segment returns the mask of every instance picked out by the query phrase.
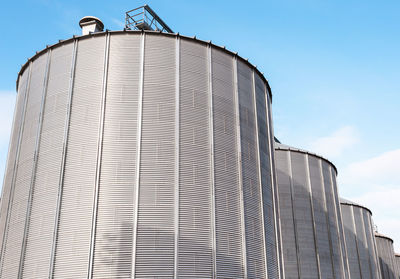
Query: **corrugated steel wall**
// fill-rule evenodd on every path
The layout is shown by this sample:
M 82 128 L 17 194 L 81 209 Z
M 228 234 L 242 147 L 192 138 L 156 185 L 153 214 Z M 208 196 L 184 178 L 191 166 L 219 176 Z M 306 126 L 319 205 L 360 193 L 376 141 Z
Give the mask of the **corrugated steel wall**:
M 275 155 L 281 224 L 282 244 L 285 274 L 285 278 L 348 278 L 346 257 L 344 256 L 343 235 L 340 214 L 340 209 L 337 201 L 336 172 L 333 166 L 325 160 L 317 156 L 276 143 Z
M 376 249 L 376 244 L 374 235 L 374 231 L 371 213 L 369 210 L 345 200 L 341 200 L 341 206 L 345 235 L 346 246 L 350 269 L 350 274 L 352 279 L 355 278 L 381 278 L 379 272 L 378 257 Z
M 395 279 L 399 278 L 398 271 L 395 262 L 395 257 L 393 245 L 393 241 L 386 237 L 375 233 L 375 236 L 379 261 L 380 270 L 382 279 Z
M 0 230 L 3 241 L 1 253 L 1 278 L 128 278 L 279 278 L 278 218 L 275 211 L 276 190 L 274 182 L 272 144 L 273 137 L 268 86 L 256 70 L 237 56 L 225 50 L 203 42 L 170 34 L 131 32 L 109 32 L 72 39 L 47 49 L 35 57 L 20 77 L 15 116 L 1 207 Z
M 398 271 L 397 275 L 398 273 L 398 278 L 400 278 L 400 254 L 395 254 L 395 261 L 397 268 L 397 273 Z

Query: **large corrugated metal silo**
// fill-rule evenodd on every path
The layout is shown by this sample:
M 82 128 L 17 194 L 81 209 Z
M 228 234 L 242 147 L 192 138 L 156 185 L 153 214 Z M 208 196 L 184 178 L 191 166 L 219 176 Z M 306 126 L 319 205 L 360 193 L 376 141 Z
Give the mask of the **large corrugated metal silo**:
M 279 278 L 277 217 L 274 206 L 275 186 L 273 180 L 273 134 L 271 126 L 271 95 L 268 82 L 256 68 L 237 55 L 213 44 L 174 34 L 134 31 L 96 32 L 66 40 L 49 47 L 32 57 L 19 74 L 16 110 L 2 198 L 0 223 L 2 243 L 1 258 L 1 278 L 162 278 Z
M 369 209 L 365 207 L 345 199 L 341 198 L 340 200 L 345 236 L 347 254 L 349 263 L 350 275 L 352 279 L 361 278 L 359 279 L 368 278 L 380 278 L 379 262 L 374 234 L 374 227 L 372 217 L 372 213 Z
M 275 155 L 281 224 L 282 246 L 284 261 L 285 278 L 348 278 L 347 263 L 344 246 L 343 231 L 340 214 L 340 210 L 336 180 L 336 170 L 333 164 L 324 158 L 306 151 L 275 143 Z
M 395 263 L 397 267 L 397 271 L 398 277 L 400 279 L 400 254 L 395 253 Z
M 393 245 L 393 240 L 386 236 L 375 232 L 375 236 L 379 261 L 381 276 L 382 279 L 397 279 L 399 275 L 397 273 L 397 269 L 395 263 L 395 257 Z

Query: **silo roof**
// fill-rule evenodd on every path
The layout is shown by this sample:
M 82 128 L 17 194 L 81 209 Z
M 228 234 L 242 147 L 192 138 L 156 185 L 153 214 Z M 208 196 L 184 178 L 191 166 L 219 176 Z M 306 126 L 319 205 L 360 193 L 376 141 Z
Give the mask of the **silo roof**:
M 294 147 L 280 143 L 278 139 L 275 138 L 274 146 L 275 150 L 281 150 L 292 151 L 307 154 L 312 156 L 317 157 L 325 161 L 331 165 L 332 165 L 335 170 L 336 174 L 338 173 L 336 166 L 329 160 L 322 156 L 311 152 L 306 150 Z
M 391 239 L 391 238 L 384 235 L 376 232 L 375 235 L 375 237 L 378 237 L 386 239 L 392 242 L 393 244 L 393 239 Z
M 93 36 L 97 36 L 104 35 L 108 33 L 114 34 L 115 33 L 146 33 L 157 34 L 165 36 L 172 36 L 195 41 L 202 44 L 206 44 L 223 51 L 237 58 L 241 61 L 246 64 L 256 72 L 258 73 L 265 83 L 272 103 L 272 92 L 268 80 L 265 78 L 264 73 L 259 70 L 256 65 L 252 64 L 249 60 L 238 55 L 238 53 L 227 49 L 225 46 L 214 45 L 211 41 L 206 41 L 196 38 L 196 36 L 191 37 L 187 36 L 180 35 L 179 33 L 167 33 L 159 31 L 141 30 L 127 30 L 109 31 L 107 30 L 103 32 L 97 32 L 79 36 L 74 35 L 73 37 L 65 40 L 60 40 L 56 43 L 52 45 L 47 45 L 46 48 L 36 52 L 36 54 L 29 58 L 21 68 L 18 74 L 18 77 L 16 83 L 16 90 L 18 90 L 19 79 L 24 69 L 28 66 L 30 61 L 34 60 L 46 51 L 46 50 L 54 48 L 71 41 L 76 39 L 85 38 Z
M 364 206 L 351 201 L 344 198 L 340 197 L 340 204 L 349 205 L 361 208 L 366 210 L 369 211 L 372 216 L 372 211 L 368 208 Z

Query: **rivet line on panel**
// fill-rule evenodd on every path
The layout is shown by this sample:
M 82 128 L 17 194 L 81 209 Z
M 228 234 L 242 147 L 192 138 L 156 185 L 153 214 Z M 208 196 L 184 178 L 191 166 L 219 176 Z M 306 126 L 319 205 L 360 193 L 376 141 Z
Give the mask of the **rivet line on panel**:
M 255 84 L 255 74 L 253 68 L 252 73 L 252 89 L 254 108 L 255 128 L 256 142 L 257 174 L 259 182 L 260 200 L 261 223 L 262 225 L 262 234 L 263 250 L 264 262 L 265 276 L 267 279 L 268 271 L 267 260 L 266 237 L 265 227 L 264 212 L 263 190 L 262 179 L 261 169 L 260 150 L 259 136 L 258 119 L 257 102 Z
M 216 220 L 215 215 L 215 185 L 214 170 L 215 166 L 214 159 L 214 131 L 213 108 L 213 86 L 212 60 L 212 49 L 211 44 L 208 44 L 207 49 L 208 73 L 209 89 L 208 87 L 209 111 L 209 132 L 210 154 L 210 168 L 211 206 L 211 217 L 212 249 L 212 267 L 213 265 L 212 274 L 212 278 L 217 278 L 216 250 L 216 231 L 215 224 Z
M 309 161 L 308 154 L 305 154 L 304 160 L 305 160 L 306 171 L 307 185 L 309 193 L 310 205 L 311 210 L 311 214 L 313 229 L 314 245 L 316 253 L 316 257 L 318 273 L 319 278 L 322 279 L 321 274 L 320 262 L 318 249 L 317 245 L 316 234 L 316 228 L 314 212 L 313 199 L 312 191 L 311 187 L 311 183 L 309 165 Z
M 275 238 L 277 243 L 276 248 L 278 274 L 279 278 L 285 278 L 285 274 L 283 254 L 282 234 L 280 222 L 279 192 L 278 186 L 276 178 L 274 153 L 275 154 L 273 131 L 274 131 L 273 124 L 271 109 L 270 104 L 270 94 L 265 83 L 266 108 L 267 110 L 266 117 L 267 115 L 267 131 L 269 147 L 270 147 L 269 153 L 269 157 L 271 177 L 271 181 L 272 199 L 274 208 L 275 208 L 273 216 L 274 216 Z
M 108 67 L 109 63 L 110 41 L 110 33 L 107 33 L 105 37 L 106 43 L 105 48 L 103 69 L 102 88 L 101 106 L 100 121 L 98 136 L 97 156 L 95 184 L 94 199 L 93 203 L 92 218 L 91 237 L 90 250 L 88 270 L 88 278 L 92 278 L 93 268 L 94 255 L 95 243 L 97 219 L 98 205 L 98 199 L 100 183 L 101 167 L 101 163 L 103 146 L 104 124 L 105 115 L 106 99 L 107 89 Z
M 368 237 L 367 233 L 365 229 L 366 228 L 364 220 L 364 209 L 360 209 L 361 220 L 363 236 L 364 237 L 367 244 L 366 248 L 367 247 L 369 248 L 367 237 L 368 239 Z M 373 278 L 372 266 L 370 254 L 371 253 L 367 252 L 368 260 L 368 264 L 370 276 L 370 278 Z
M 352 224 L 354 232 L 354 240 L 356 245 L 357 257 L 359 270 L 360 274 L 360 278 L 362 278 L 362 274 L 361 265 L 360 257 L 358 243 L 357 233 L 356 228 L 354 214 L 354 207 L 352 206 L 350 206 L 351 215 L 352 219 Z
M 29 189 L 27 206 L 25 220 L 24 230 L 21 249 L 19 267 L 18 274 L 18 278 L 22 278 L 23 267 L 25 255 L 27 236 L 29 229 L 30 215 L 33 196 L 33 190 L 35 182 L 37 166 L 38 154 L 40 146 L 41 130 L 42 130 L 43 118 L 45 103 L 47 93 L 48 77 L 49 69 L 51 61 L 51 54 L 52 50 L 50 48 L 47 53 L 46 62 L 45 74 L 44 74 L 42 94 L 39 116 L 39 121 L 36 133 L 34 153 L 33 160 L 33 165 L 31 175 L 31 179 Z
M 236 118 L 236 135 L 237 143 L 236 141 L 237 146 L 238 164 L 238 176 L 239 184 L 240 202 L 241 224 L 242 252 L 243 268 L 244 278 L 247 279 L 247 264 L 246 241 L 245 219 L 244 210 L 244 196 L 243 189 L 242 166 L 242 161 L 241 142 L 240 119 L 239 91 L 238 88 L 238 78 L 237 57 L 234 57 L 233 60 L 234 85 L 235 112 Z
M 135 278 L 136 254 L 137 239 L 138 217 L 139 202 L 140 182 L 140 166 L 141 154 L 142 120 L 143 97 L 144 81 L 144 77 L 145 41 L 145 32 L 142 32 L 141 37 L 141 56 L 140 69 L 139 92 L 138 106 L 137 125 L 137 131 L 136 148 L 137 152 L 136 161 L 135 184 L 134 185 L 135 189 L 134 194 L 135 207 L 133 225 L 133 230 L 132 263 L 132 269 L 131 278 Z
M 333 197 L 332 197 L 335 202 L 337 208 L 336 209 L 336 221 L 338 233 L 338 239 L 340 247 L 340 255 L 342 260 L 343 268 L 343 278 L 349 278 L 350 276 L 350 271 L 349 260 L 347 256 L 347 247 L 345 239 L 345 235 L 343 227 L 342 216 L 342 212 L 340 208 L 340 204 L 339 197 L 334 193 L 338 192 L 336 186 L 335 188 L 336 182 L 334 184 L 333 173 L 334 169 L 330 165 L 329 170 L 332 188 L 332 193 Z M 347 275 L 346 273 L 347 270 Z
M 287 153 L 287 157 L 289 170 L 290 180 L 290 189 L 292 208 L 292 213 L 294 229 L 295 242 L 296 246 L 296 255 L 297 263 L 298 275 L 300 279 L 301 277 L 301 271 L 300 258 L 299 245 L 298 234 L 296 218 L 296 213 L 294 203 L 295 199 L 294 196 L 293 177 L 291 159 L 291 153 L 290 149 Z
M 5 248 L 6 240 L 8 236 L 9 219 L 11 214 L 11 210 L 14 196 L 15 184 L 16 176 L 18 168 L 18 164 L 20 151 L 20 147 L 22 142 L 22 136 L 24 129 L 25 120 L 27 103 L 29 93 L 31 76 L 32 70 L 32 60 L 29 63 L 29 68 L 28 77 L 26 82 L 24 102 L 23 107 L 21 121 L 21 125 L 18 134 L 18 139 L 17 143 L 15 160 L 13 166 L 13 174 L 11 183 L 10 188 L 10 196 L 7 209 L 7 214 L 4 231 L 2 245 L 1 258 L 0 277 L 2 276 Z
M 59 181 L 59 187 L 58 191 L 56 212 L 55 217 L 55 221 L 53 235 L 53 239 L 51 255 L 50 261 L 49 278 L 53 278 L 57 240 L 58 232 L 59 220 L 61 208 L 61 202 L 63 190 L 64 178 L 65 167 L 69 129 L 71 115 L 71 111 L 73 92 L 74 80 L 75 76 L 76 60 L 78 45 L 78 41 L 74 38 L 72 57 L 71 62 L 70 79 L 68 93 L 67 109 L 64 128 L 62 157 L 61 162 Z
M 333 182 L 333 170 L 332 166 L 329 166 L 329 175 L 330 183 L 331 187 L 332 197 L 331 197 L 334 202 L 335 206 L 335 210 L 334 211 L 335 215 L 336 227 L 338 239 L 337 239 L 339 246 L 341 262 L 342 262 L 342 278 L 346 278 L 346 272 L 345 270 L 346 268 L 349 275 L 348 264 L 347 259 L 348 261 L 347 253 L 346 244 L 344 240 L 344 233 L 343 229 L 343 225 L 340 208 L 340 203 L 337 199 L 337 195 L 335 195 L 335 194 L 337 190 Z M 341 236 L 342 234 L 342 238 L 341 240 Z
M 320 174 L 320 178 L 322 194 L 323 198 L 323 203 L 325 215 L 326 225 L 328 235 L 328 239 L 330 250 L 330 255 L 331 263 L 333 278 L 337 278 L 336 276 L 334 260 L 333 249 L 334 249 L 332 241 L 330 221 L 328 212 L 326 194 L 325 188 L 329 185 L 325 185 L 324 181 L 322 161 L 321 159 L 318 159 L 318 166 Z M 336 207 L 336 204 L 333 206 Z
M 179 141 L 180 135 L 179 131 L 180 127 L 180 109 L 179 111 L 180 102 L 179 97 L 180 99 L 180 39 L 177 35 L 175 45 L 176 43 L 175 52 L 175 93 L 175 175 L 175 190 L 174 194 L 175 196 L 175 203 L 174 214 L 175 230 L 174 237 L 175 235 L 174 244 L 174 279 L 178 278 L 178 253 L 179 229 L 179 192 L 180 180 L 179 175 L 180 163 L 179 158 L 180 150 L 180 146 Z

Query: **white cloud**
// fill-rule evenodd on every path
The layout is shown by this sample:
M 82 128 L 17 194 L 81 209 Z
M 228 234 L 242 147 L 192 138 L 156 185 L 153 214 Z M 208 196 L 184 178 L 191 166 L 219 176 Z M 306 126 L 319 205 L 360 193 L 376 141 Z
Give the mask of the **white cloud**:
M 389 151 L 377 156 L 364 161 L 352 163 L 346 168 L 344 172 L 344 176 L 349 180 L 353 182 L 358 184 L 360 180 L 369 184 L 393 184 L 400 185 L 400 148 L 395 150 Z
M 344 126 L 334 132 L 328 136 L 318 138 L 310 143 L 309 149 L 316 153 L 324 156 L 328 158 L 337 157 L 341 155 L 345 151 L 356 143 L 358 142 L 358 137 L 357 132 L 355 128 L 351 126 Z
M 375 157 L 370 158 L 366 160 L 352 163 L 341 172 L 339 170 L 339 185 L 340 189 L 345 191 L 350 199 L 367 207 L 373 212 L 374 221 L 377 226 L 379 232 L 392 238 L 394 241 L 395 250 L 400 253 L 400 212 L 399 208 L 400 202 L 400 149 L 390 150 Z
M 122 21 L 118 19 L 114 18 L 112 18 L 111 21 L 117 26 L 122 29 L 125 28 L 125 23 Z
M 370 191 L 357 197 L 353 197 L 352 200 L 356 202 L 364 205 L 369 208 L 372 212 L 375 225 L 377 226 L 378 232 L 383 234 L 393 239 L 396 252 L 400 252 L 400 215 L 399 206 L 400 190 L 400 186 L 380 186 L 374 191 Z

